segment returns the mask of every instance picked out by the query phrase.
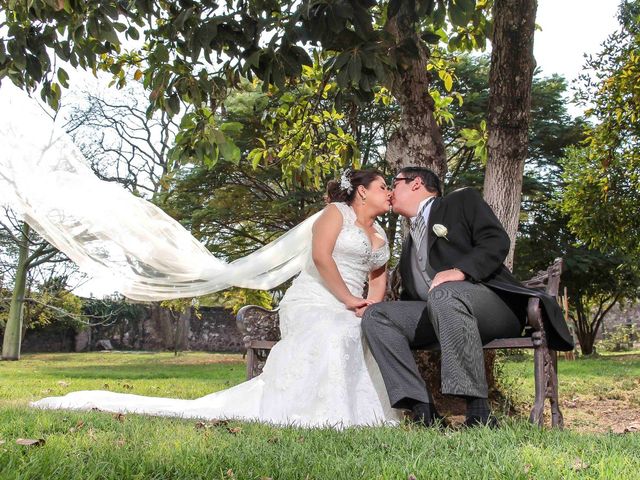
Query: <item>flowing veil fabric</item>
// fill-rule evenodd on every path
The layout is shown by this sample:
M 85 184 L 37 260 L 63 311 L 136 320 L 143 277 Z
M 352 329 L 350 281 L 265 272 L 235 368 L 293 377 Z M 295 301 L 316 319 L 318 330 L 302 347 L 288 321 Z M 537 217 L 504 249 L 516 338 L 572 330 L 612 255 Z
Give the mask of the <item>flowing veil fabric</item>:
M 10 206 L 21 214 L 26 222 L 55 247 L 64 253 L 87 274 L 114 278 L 114 284 L 121 293 L 134 300 L 153 301 L 203 295 L 233 286 L 260 289 L 273 288 L 298 273 L 309 257 L 312 225 L 321 212 L 315 214 L 276 240 L 253 253 L 229 264 L 216 258 L 181 225 L 153 204 L 128 192 L 122 186 L 99 180 L 89 168 L 83 155 L 67 134 L 54 124 L 51 118 L 21 91 L 9 98 L 0 99 L 0 205 Z

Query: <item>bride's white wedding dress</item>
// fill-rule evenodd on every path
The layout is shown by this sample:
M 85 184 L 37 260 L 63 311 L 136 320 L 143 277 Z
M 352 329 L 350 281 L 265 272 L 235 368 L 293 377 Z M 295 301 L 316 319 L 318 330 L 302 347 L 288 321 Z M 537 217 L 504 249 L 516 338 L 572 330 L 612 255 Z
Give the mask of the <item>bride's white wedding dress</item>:
M 359 319 L 326 288 L 309 254 L 304 268 L 287 291 L 280 304 L 280 319 L 281 339 L 272 350 L 261 375 L 234 387 L 193 400 L 148 397 L 104 391 L 79 391 L 60 397 L 51 397 L 32 403 L 34 407 L 52 409 L 98 409 L 106 411 L 207 419 L 234 418 L 272 423 L 313 427 L 331 426 L 338 427 L 395 423 L 401 419 L 399 411 L 391 408 L 381 374 L 364 340 Z M 371 271 L 384 265 L 390 259 L 387 241 L 381 248 L 373 248 L 366 233 L 355 224 L 355 212 L 344 203 L 334 203 L 343 215 L 343 225 L 336 242 L 333 257 L 348 288 L 356 296 L 362 295 L 365 282 Z M 384 231 L 376 224 L 380 236 L 385 239 Z

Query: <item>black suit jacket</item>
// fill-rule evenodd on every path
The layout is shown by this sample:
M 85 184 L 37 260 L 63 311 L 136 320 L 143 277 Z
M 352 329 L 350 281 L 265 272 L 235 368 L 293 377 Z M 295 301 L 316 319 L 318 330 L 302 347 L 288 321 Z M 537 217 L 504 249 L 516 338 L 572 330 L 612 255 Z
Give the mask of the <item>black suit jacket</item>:
M 435 273 L 456 267 L 466 273 L 469 281 L 481 283 L 495 291 L 510 307 L 524 323 L 526 316 L 526 309 L 529 297 L 536 297 L 540 298 L 544 314 L 549 321 L 545 322 L 547 338 L 550 347 L 556 350 L 565 351 L 573 349 L 573 339 L 564 320 L 561 309 L 555 299 L 543 292 L 527 288 L 517 281 L 503 264 L 509 250 L 510 242 L 507 234 L 492 210 L 475 189 L 464 188 L 434 200 L 429 216 L 427 233 L 428 241 L 423 243 L 422 248 L 427 250 L 428 260 Z M 410 300 L 419 299 L 414 286 L 410 264 L 411 237 L 408 235 L 403 246 L 400 261 L 400 270 L 402 281 L 401 299 Z M 432 227 L 437 224 L 445 226 L 448 231 L 446 237 L 438 237 L 434 232 Z

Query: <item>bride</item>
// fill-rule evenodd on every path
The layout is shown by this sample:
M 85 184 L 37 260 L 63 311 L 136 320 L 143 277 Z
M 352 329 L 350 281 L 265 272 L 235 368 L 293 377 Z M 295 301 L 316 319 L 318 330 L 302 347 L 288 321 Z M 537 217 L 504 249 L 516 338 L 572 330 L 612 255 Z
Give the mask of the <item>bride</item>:
M 280 424 L 339 427 L 393 423 L 401 419 L 399 411 L 391 408 L 380 372 L 364 341 L 359 320 L 366 305 L 383 300 L 386 286 L 386 263 L 389 258 L 389 247 L 384 231 L 374 220 L 390 209 L 390 194 L 383 177 L 376 171 L 361 170 L 344 173 L 340 182 L 332 181 L 327 188 L 330 202 L 312 225 L 311 248 L 301 272 L 280 302 L 280 319 L 281 339 L 271 351 L 262 374 L 251 380 L 226 390 L 193 400 L 148 397 L 104 391 L 76 391 L 63 397 L 51 397 L 32 403 L 34 407 L 52 409 L 97 409 L 114 412 L 205 418 L 234 418 Z M 363 298 L 364 285 L 368 280 L 368 294 Z
M 202 295 L 234 286 L 258 289 L 271 289 L 299 273 L 280 303 L 281 341 L 273 348 L 261 376 L 226 390 L 193 400 L 147 397 L 103 391 L 74 392 L 62 397 L 46 398 L 31 404 L 35 407 L 49 409 L 91 409 L 193 418 L 235 418 L 279 424 L 340 427 L 394 423 L 400 419 L 399 411 L 391 408 L 380 371 L 368 349 L 360 327 L 360 318 L 367 305 L 383 300 L 389 248 L 384 232 L 374 219 L 390 209 L 390 195 L 383 177 L 376 171 L 348 171 L 327 187 L 330 204 L 273 242 L 247 256 L 228 264 L 214 256 L 183 227 L 153 204 L 134 196 L 118 186 L 98 179 L 89 168 L 83 155 L 66 133 L 55 126 L 51 119 L 23 96 L 0 97 L 0 105 L 8 111 L 22 111 L 22 116 L 0 115 L 0 205 L 12 206 L 37 232 L 92 276 L 110 277 L 117 290 L 133 300 L 152 301 Z M 365 282 L 369 282 L 367 297 L 363 298 Z

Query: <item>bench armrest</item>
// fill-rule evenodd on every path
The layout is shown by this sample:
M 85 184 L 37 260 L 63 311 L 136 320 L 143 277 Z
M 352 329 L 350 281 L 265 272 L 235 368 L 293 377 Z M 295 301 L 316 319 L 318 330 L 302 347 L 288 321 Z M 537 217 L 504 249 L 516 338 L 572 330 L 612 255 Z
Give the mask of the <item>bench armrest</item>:
M 277 341 L 280 339 L 279 320 L 278 309 L 270 310 L 254 305 L 246 305 L 239 310 L 236 316 L 237 327 L 242 334 L 244 345 L 248 348 L 251 341 Z

